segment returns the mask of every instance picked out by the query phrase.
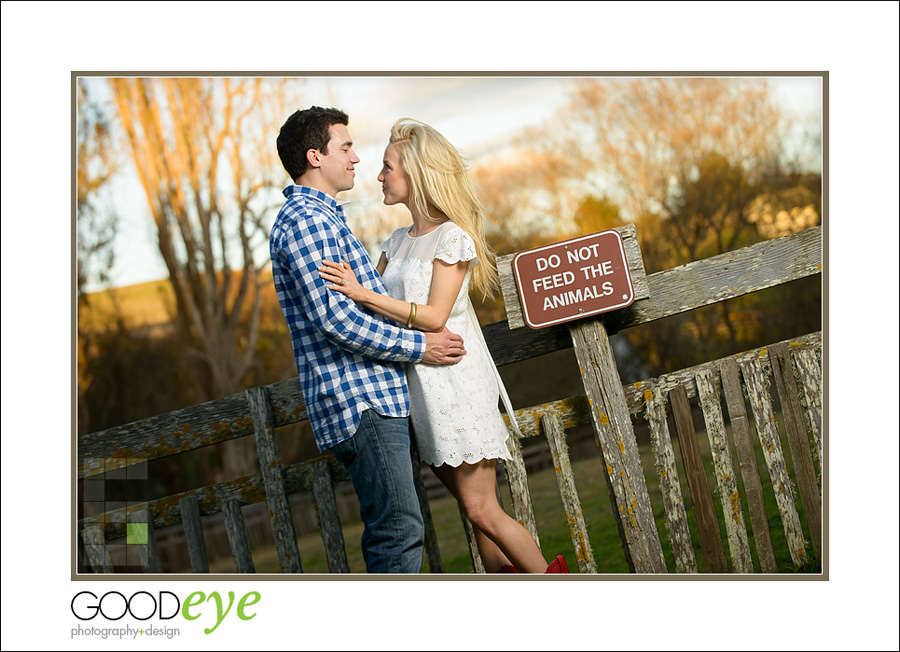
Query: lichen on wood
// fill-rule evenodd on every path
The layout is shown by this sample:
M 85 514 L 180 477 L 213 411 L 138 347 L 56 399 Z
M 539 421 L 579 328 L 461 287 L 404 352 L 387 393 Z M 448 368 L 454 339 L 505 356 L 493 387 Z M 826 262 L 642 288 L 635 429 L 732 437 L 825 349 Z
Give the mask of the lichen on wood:
M 785 461 L 772 410 L 770 395 L 766 386 L 761 362 L 757 360 L 750 360 L 740 365 L 746 386 L 758 436 L 762 449 L 779 510 L 793 563 L 796 568 L 807 562 L 806 546 Z
M 665 411 L 665 394 L 655 388 L 643 390 L 645 405 L 645 418 L 650 428 L 651 442 L 654 451 L 656 467 L 660 480 L 660 488 L 663 500 L 666 518 L 666 526 L 675 557 L 676 569 L 678 573 L 698 573 L 698 568 L 692 542 L 672 444 Z
M 713 373 L 708 367 L 699 371 L 695 377 L 699 399 L 709 440 L 726 528 L 726 533 L 734 571 L 738 573 L 753 573 L 753 568 L 748 537 L 744 521 L 741 503 L 719 397 L 713 379 Z

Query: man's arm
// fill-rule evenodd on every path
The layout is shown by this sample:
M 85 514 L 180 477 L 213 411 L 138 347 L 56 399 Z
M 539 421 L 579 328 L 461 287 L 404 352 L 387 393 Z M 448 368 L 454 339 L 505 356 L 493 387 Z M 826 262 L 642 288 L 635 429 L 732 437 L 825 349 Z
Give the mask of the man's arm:
M 279 240 L 272 254 L 279 258 L 279 264 L 291 277 L 297 285 L 297 296 L 305 313 L 322 335 L 338 347 L 354 353 L 381 360 L 418 362 L 423 358 L 427 345 L 424 335 L 386 323 L 361 310 L 353 302 L 339 294 L 328 291 L 318 274 L 317 267 L 323 258 L 342 256 L 338 234 L 334 226 L 327 218 L 313 214 L 296 223 L 294 228 L 286 231 Z

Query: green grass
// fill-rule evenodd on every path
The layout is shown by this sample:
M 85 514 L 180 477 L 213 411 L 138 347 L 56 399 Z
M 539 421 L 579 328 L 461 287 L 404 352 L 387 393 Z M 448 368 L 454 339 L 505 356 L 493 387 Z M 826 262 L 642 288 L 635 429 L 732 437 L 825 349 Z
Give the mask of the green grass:
M 629 570 L 611 505 L 600 459 L 596 456 L 574 461 L 572 467 L 594 557 L 599 574 L 626 574 Z M 541 546 L 546 558 L 551 559 L 560 553 L 566 556 L 571 574 L 579 571 L 554 470 L 550 468 L 528 474 L 528 480 Z M 445 573 L 472 573 L 473 569 L 459 509 L 451 496 L 431 501 L 431 509 Z M 807 546 L 808 563 L 799 568 L 794 568 L 762 453 L 757 445 L 757 462 L 765 501 L 769 527 L 779 573 L 820 573 L 821 565 L 813 552 L 798 490 L 793 491 Z M 675 574 L 676 568 L 666 526 L 664 509 L 652 449 L 649 444 L 639 446 L 645 478 L 668 571 Z M 298 544 L 304 573 L 328 573 L 323 542 L 317 532 L 298 538 Z M 698 431 L 698 442 L 716 507 L 720 530 L 730 568 L 731 564 L 722 509 L 714 476 L 708 439 L 702 429 Z M 356 521 L 344 524 L 343 533 L 350 572 L 364 574 L 365 568 L 360 547 L 362 523 Z M 691 500 L 677 439 L 673 443 L 676 454 L 678 470 L 696 558 L 701 573 L 705 571 Z M 755 572 L 760 570 L 745 494 L 732 440 L 731 447 Z M 258 573 L 280 573 L 275 547 L 260 547 L 252 551 Z M 211 564 L 211 572 L 233 572 L 232 561 L 228 559 Z M 512 513 L 512 503 L 507 486 L 501 487 L 502 502 L 508 513 Z M 786 443 L 782 436 L 789 475 L 795 477 Z M 784 432 L 779 415 L 775 415 L 779 432 Z M 427 564 L 423 564 L 423 572 L 428 572 Z

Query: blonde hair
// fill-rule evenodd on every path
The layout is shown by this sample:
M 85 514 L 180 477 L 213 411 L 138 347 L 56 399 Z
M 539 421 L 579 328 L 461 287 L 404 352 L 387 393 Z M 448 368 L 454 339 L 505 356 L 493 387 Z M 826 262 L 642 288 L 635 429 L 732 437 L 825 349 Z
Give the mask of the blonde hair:
M 474 267 L 472 273 L 472 284 L 485 300 L 493 299 L 500 288 L 494 253 L 487 243 L 484 230 L 485 216 L 484 208 L 479 200 L 464 160 L 456 148 L 434 128 L 424 123 L 407 118 L 401 118 L 391 128 L 390 142 L 397 148 L 403 168 L 410 182 L 410 200 L 422 216 L 435 222 L 441 219 L 431 215 L 431 206 L 445 215 L 472 238 L 480 264 Z

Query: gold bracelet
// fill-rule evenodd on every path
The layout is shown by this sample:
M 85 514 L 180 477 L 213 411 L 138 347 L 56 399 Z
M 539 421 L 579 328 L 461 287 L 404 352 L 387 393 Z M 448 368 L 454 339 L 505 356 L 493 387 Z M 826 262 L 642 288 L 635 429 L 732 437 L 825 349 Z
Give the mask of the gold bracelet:
M 415 302 L 410 302 L 410 311 L 407 323 L 407 328 L 412 328 L 415 321 L 416 315 L 417 307 Z

